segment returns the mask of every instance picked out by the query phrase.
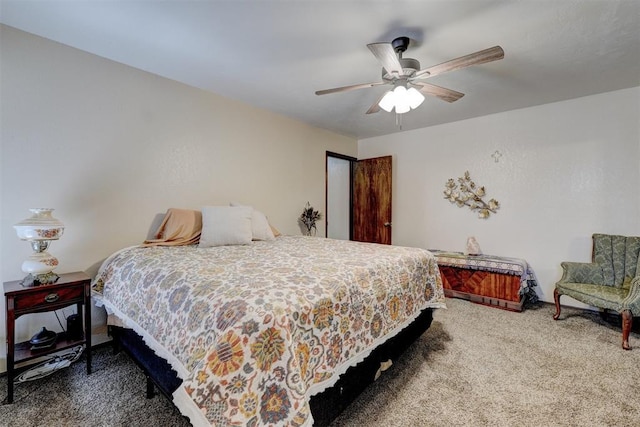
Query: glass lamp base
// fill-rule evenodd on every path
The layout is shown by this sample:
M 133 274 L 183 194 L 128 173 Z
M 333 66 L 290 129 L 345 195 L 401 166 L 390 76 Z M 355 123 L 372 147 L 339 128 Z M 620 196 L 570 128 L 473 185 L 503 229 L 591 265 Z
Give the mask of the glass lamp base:
M 40 274 L 34 275 L 30 273 L 19 283 L 24 287 L 30 287 L 42 285 L 47 284 L 52 284 L 56 282 L 59 278 L 58 274 L 51 272 Z

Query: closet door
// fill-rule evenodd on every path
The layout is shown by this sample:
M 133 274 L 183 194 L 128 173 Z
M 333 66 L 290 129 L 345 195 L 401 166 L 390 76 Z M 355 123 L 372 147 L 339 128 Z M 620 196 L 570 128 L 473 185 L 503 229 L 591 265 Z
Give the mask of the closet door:
M 354 168 L 353 193 L 353 240 L 367 242 L 391 244 L 392 232 L 391 202 L 392 184 L 392 156 L 385 156 L 376 158 L 360 160 L 355 163 Z

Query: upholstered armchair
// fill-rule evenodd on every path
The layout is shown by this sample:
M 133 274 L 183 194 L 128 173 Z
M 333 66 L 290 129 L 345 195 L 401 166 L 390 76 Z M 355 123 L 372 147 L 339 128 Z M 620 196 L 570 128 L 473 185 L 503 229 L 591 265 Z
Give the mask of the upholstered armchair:
M 611 310 L 620 314 L 622 318 L 622 346 L 626 351 L 631 349 L 628 341 L 634 316 L 640 316 L 640 237 L 630 237 L 614 235 L 593 234 L 593 248 L 592 263 L 562 262 L 563 275 L 560 281 L 555 284 L 554 296 L 556 311 L 553 317 L 556 321 L 560 315 L 560 295 L 567 295 L 583 303 L 605 310 Z

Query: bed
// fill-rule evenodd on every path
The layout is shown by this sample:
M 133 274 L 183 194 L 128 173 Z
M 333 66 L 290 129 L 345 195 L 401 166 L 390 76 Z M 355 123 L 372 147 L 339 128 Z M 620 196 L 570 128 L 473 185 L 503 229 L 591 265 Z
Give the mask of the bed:
M 201 246 L 196 244 L 169 246 L 135 246 L 115 253 L 104 262 L 94 281 L 94 299 L 106 308 L 115 325 L 114 336 L 160 389 L 171 396 L 174 403 L 193 425 L 326 425 L 371 381 L 383 362 L 394 359 L 431 324 L 433 309 L 445 307 L 442 284 L 435 258 L 427 250 L 300 236 L 281 236 L 274 239 L 251 241 L 247 244 Z

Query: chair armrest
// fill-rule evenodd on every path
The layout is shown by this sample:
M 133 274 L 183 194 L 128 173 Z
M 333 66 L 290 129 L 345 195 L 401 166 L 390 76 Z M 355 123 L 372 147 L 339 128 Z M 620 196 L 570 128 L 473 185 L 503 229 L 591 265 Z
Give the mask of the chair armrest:
M 583 283 L 600 285 L 604 285 L 603 271 L 600 265 L 592 263 L 564 262 L 560 262 L 563 269 L 563 275 L 559 282 Z
M 631 280 L 629 291 L 626 298 L 623 300 L 622 305 L 623 309 L 627 309 L 631 310 L 633 316 L 640 316 L 640 275 Z

